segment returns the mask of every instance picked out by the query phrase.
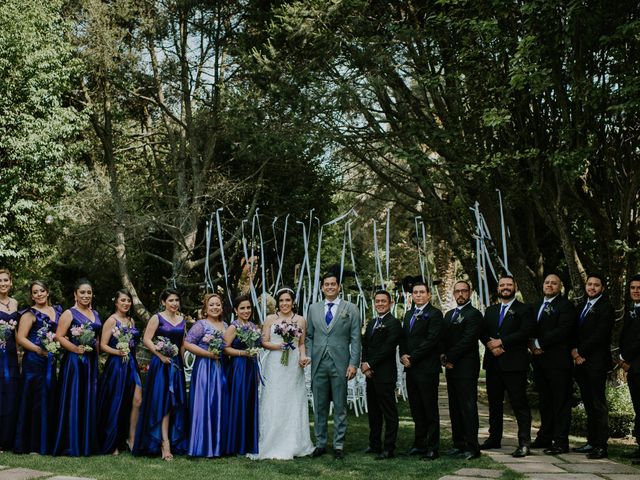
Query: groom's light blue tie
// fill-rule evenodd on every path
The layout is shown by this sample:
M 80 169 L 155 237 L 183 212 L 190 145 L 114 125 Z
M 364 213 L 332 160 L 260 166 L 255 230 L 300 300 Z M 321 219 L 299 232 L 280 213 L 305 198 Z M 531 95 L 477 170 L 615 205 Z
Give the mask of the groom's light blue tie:
M 333 319 L 332 308 L 334 305 L 334 303 L 328 303 L 327 306 L 328 308 L 325 317 L 325 319 L 327 326 L 330 324 Z

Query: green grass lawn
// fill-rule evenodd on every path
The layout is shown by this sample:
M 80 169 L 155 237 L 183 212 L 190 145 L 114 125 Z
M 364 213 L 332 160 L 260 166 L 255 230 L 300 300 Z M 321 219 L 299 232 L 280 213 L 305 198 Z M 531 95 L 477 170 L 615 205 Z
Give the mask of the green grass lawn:
M 518 479 L 522 476 L 505 470 L 502 466 L 485 457 L 469 462 L 444 457 L 432 462 L 421 461 L 415 458 L 401 457 L 386 461 L 375 461 L 372 456 L 361 453 L 368 445 L 368 427 L 366 414 L 358 418 L 350 414 L 345 451 L 347 455 L 343 461 L 334 460 L 330 453 L 318 459 L 304 458 L 288 461 L 253 461 L 245 458 L 197 459 L 178 457 L 172 462 L 164 462 L 157 458 L 145 458 L 133 457 L 128 453 L 117 456 L 98 456 L 83 458 L 54 457 L 5 453 L 0 454 L 0 464 L 5 466 L 30 468 L 65 475 L 91 477 L 101 479 L 173 479 L 228 478 L 266 480 L 280 478 L 313 479 L 324 477 L 335 479 L 359 479 L 376 480 L 437 478 L 465 467 L 477 467 L 503 470 L 503 479 Z M 398 452 L 404 452 L 410 447 L 413 434 L 413 426 L 406 402 L 399 402 L 401 419 L 398 443 Z M 442 431 L 442 452 L 450 447 L 449 431 Z

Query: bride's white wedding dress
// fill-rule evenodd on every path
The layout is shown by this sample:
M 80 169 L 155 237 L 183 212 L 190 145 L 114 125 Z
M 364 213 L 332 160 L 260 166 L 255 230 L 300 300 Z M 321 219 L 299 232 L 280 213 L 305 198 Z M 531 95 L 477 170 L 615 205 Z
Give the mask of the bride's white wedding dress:
M 296 344 L 296 349 L 289 351 L 288 366 L 281 365 L 282 351 L 268 351 L 262 361 L 262 374 L 265 384 L 260 388 L 259 411 L 259 447 L 257 455 L 250 455 L 254 459 L 291 459 L 295 457 L 310 455 L 315 450 L 310 438 L 309 414 L 307 396 L 303 369 L 299 367 L 299 349 Z M 283 342 L 282 337 L 274 333 L 275 323 L 271 328 L 271 337 L 270 342 L 278 344 Z

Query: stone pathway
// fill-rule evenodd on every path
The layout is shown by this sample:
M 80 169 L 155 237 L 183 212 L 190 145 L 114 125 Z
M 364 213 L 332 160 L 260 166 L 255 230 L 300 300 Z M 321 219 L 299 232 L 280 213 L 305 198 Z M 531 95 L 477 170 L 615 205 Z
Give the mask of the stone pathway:
M 610 459 L 588 460 L 584 454 L 571 453 L 554 456 L 545 455 L 539 450 L 534 450 L 530 456 L 519 459 L 513 458 L 511 454 L 517 446 L 517 425 L 514 417 L 505 414 L 504 423 L 504 433 L 501 449 L 482 451 L 493 460 L 522 475 L 529 480 L 640 480 L 640 469 L 618 463 Z M 440 478 L 440 480 L 466 480 L 487 478 L 499 478 L 503 471 L 488 469 L 464 468 L 449 475 Z M 440 386 L 440 396 L 439 403 L 442 427 L 450 430 L 446 389 L 446 385 L 443 381 Z M 479 435 L 481 444 L 488 436 L 488 405 L 478 402 L 480 426 Z M 535 435 L 536 427 L 531 434 Z
M 28 480 L 32 479 L 53 480 L 96 480 L 84 477 L 62 476 L 52 476 L 52 473 L 22 468 L 8 468 L 4 466 L 0 466 L 0 480 Z

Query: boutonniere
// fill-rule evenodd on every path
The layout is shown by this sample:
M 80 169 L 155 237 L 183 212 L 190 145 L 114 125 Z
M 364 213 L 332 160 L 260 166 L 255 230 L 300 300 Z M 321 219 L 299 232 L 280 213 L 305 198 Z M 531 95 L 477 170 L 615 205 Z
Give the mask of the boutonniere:
M 636 319 L 638 315 L 637 316 L 636 309 L 634 308 L 632 308 L 629 314 L 631 319 L 635 320 Z
M 506 315 L 509 316 L 514 316 L 515 314 L 514 312 L 510 307 L 509 310 L 508 310 Z
M 382 331 L 386 329 L 388 327 L 382 323 L 381 323 L 375 327 L 374 331 Z
M 547 305 L 543 311 L 548 315 L 552 315 L 555 311 L 555 310 L 550 304 L 548 305 Z
M 455 320 L 454 322 L 451 322 L 455 325 L 457 325 L 463 322 L 464 321 L 464 317 L 463 314 L 460 314 Z
M 416 318 L 418 320 L 423 320 L 427 318 L 428 318 L 428 314 L 426 312 L 422 311 Z

